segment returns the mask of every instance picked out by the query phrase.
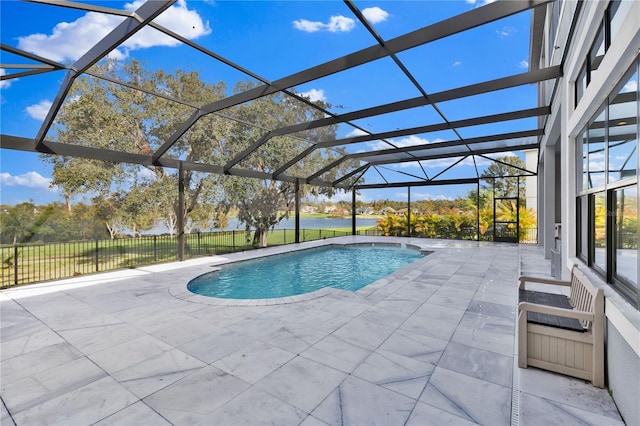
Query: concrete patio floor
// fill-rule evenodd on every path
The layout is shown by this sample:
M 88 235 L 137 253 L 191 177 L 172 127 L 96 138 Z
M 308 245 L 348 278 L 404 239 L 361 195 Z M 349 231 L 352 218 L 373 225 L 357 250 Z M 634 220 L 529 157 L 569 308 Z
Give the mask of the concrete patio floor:
M 274 253 L 324 244 L 381 241 L 416 245 L 434 252 L 416 263 L 355 292 L 327 290 L 306 300 L 262 301 L 242 307 L 185 292 L 186 282 L 224 261 L 255 256 L 256 251 L 139 268 L 0 291 L 1 425 L 193 425 L 255 425 L 259 424 L 292 425 L 426 425 L 459 424 L 511 425 L 574 424 L 607 425 L 624 424 L 608 392 L 584 382 L 532 368 L 520 370 L 514 362 L 514 344 L 517 276 L 521 272 L 549 276 L 549 267 L 538 247 L 506 244 L 364 237 L 346 237 L 267 249 L 261 252 Z

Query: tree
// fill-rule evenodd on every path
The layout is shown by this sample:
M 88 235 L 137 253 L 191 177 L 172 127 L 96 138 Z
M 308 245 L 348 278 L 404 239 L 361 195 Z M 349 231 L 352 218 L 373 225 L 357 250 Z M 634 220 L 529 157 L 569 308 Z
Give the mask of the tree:
M 56 119 L 55 133 L 59 142 L 147 155 L 155 151 L 194 112 L 193 108 L 96 77 L 87 75 L 76 80 Z M 43 159 L 53 165 L 53 185 L 60 187 L 69 207 L 72 198 L 79 194 L 87 194 L 95 199 L 108 198 L 111 193 L 118 192 L 120 198 L 139 195 L 130 191 L 142 172 L 139 166 L 84 159 L 43 155 Z M 151 90 L 162 91 L 165 95 L 196 105 L 208 104 L 225 96 L 226 87 L 223 83 L 205 84 L 196 72 L 176 71 L 173 75 L 162 71 L 145 71 L 138 61 L 124 62 L 109 60 L 93 67 L 92 73 Z M 169 152 L 170 156 L 197 163 L 214 163 L 217 152 L 208 148 L 220 140 L 224 123 L 216 115 L 209 115 L 179 139 Z M 202 201 L 202 192 L 212 179 L 207 175 L 187 170 L 184 177 L 185 197 L 184 217 L 185 223 L 190 211 Z M 145 165 L 147 180 L 158 180 L 165 193 L 170 192 L 177 193 L 178 177 L 176 173 L 167 173 L 161 166 Z M 177 197 L 163 197 L 156 203 L 138 206 L 139 213 L 148 208 L 160 213 L 171 223 L 175 223 L 175 215 L 181 210 L 177 204 Z M 102 208 L 102 215 L 116 213 L 112 208 Z M 162 208 L 158 209 L 158 202 L 164 203 Z M 115 229 L 110 229 L 111 236 L 115 235 Z
M 266 246 L 267 232 L 282 220 L 288 217 L 293 208 L 296 187 L 294 183 L 271 180 L 260 180 L 238 177 L 219 178 L 224 190 L 224 199 L 219 202 L 219 209 L 226 214 L 234 206 L 238 211 L 238 218 L 247 230 L 255 229 L 253 244 L 262 247 Z M 276 93 L 233 108 L 233 116 L 241 120 L 234 124 L 220 145 L 222 157 L 231 158 L 244 150 L 266 134 L 266 129 L 273 129 L 310 120 L 323 118 L 322 112 L 281 93 Z M 287 161 L 305 149 L 309 144 L 300 136 L 313 141 L 335 139 L 336 126 L 328 126 L 307 131 L 303 135 L 289 136 L 276 136 L 260 146 L 239 163 L 243 168 L 259 172 L 272 173 L 282 166 Z M 340 157 L 343 153 L 337 150 L 316 150 L 305 158 L 288 169 L 287 174 L 304 178 Z M 335 192 L 330 188 L 320 188 L 308 185 L 300 185 L 300 197 L 323 194 L 330 196 Z M 350 162 L 345 162 L 322 177 L 326 180 L 336 179 L 338 174 L 350 166 Z M 236 92 L 251 89 L 255 84 L 242 82 L 235 87 Z M 321 107 L 329 107 L 321 101 L 316 101 Z M 253 126 L 246 125 L 253 122 Z
M 58 116 L 55 128 L 59 142 L 82 145 L 147 155 L 156 151 L 196 110 L 184 104 L 205 105 L 227 96 L 225 83 L 209 84 L 202 81 L 198 73 L 179 70 L 172 74 L 162 71 L 146 72 L 138 61 L 122 63 L 112 60 L 95 66 L 91 73 L 105 78 L 85 76 L 77 80 Z M 261 246 L 266 244 L 266 232 L 290 213 L 296 186 L 289 182 L 258 182 L 236 177 L 231 178 L 185 169 L 183 173 L 184 205 L 178 206 L 177 190 L 179 174 L 154 165 L 145 166 L 148 191 L 155 192 L 155 198 L 146 196 L 146 203 L 139 202 L 139 184 L 140 167 L 75 158 L 45 157 L 54 167 L 54 184 L 59 185 L 68 200 L 80 193 L 96 195 L 102 199 L 109 199 L 109 193 L 118 193 L 118 199 L 100 209 L 102 214 L 115 214 L 117 209 L 126 208 L 145 219 L 156 215 L 173 232 L 179 213 L 187 227 L 210 223 L 212 217 L 222 218 L 231 208 L 237 208 L 241 219 L 248 228 L 255 228 Z M 272 129 L 325 117 L 322 112 L 283 93 L 277 93 L 231 108 L 223 114 L 208 114 L 200 118 L 171 147 L 166 155 L 192 163 L 224 165 Z M 309 142 L 335 139 L 336 126 L 328 126 L 289 136 L 276 136 L 245 158 L 238 166 L 253 171 L 271 173 L 309 146 Z M 287 174 L 304 178 L 343 155 L 338 149 L 315 151 L 287 170 Z M 118 84 L 114 80 L 124 81 L 133 86 L 157 91 L 185 103 L 175 102 Z M 347 160 L 321 178 L 335 181 L 339 172 L 353 166 Z M 301 196 L 311 193 L 332 195 L 333 189 L 322 189 L 304 185 Z M 138 229 L 142 225 L 131 217 L 109 220 L 105 217 L 106 223 L 124 221 Z M 240 82 L 233 88 L 236 93 L 256 87 L 256 83 Z M 210 206 L 216 206 L 219 213 L 213 213 Z M 113 237 L 115 227 L 108 225 Z
M 30 241 L 35 231 L 37 224 L 38 211 L 36 206 L 31 200 L 17 205 L 3 213 L 2 218 L 2 242 L 14 244 Z
M 497 157 L 480 175 L 481 178 L 487 178 L 494 177 L 493 184 L 493 188 L 494 192 L 497 197 L 515 197 L 519 196 L 524 199 L 525 193 L 525 182 L 523 178 L 516 177 L 525 173 L 522 169 L 526 169 L 526 164 L 520 157 L 513 155 Z
M 120 213 L 121 211 L 122 199 L 119 197 L 120 193 L 116 193 L 108 197 L 97 197 L 93 199 L 93 204 L 96 208 L 96 215 L 102 221 L 108 232 L 111 239 L 113 239 L 119 234 L 123 232 L 125 227 Z

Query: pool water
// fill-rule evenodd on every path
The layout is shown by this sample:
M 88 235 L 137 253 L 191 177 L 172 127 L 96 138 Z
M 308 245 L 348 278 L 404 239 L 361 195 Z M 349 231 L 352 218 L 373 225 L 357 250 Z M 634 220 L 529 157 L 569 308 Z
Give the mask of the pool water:
M 243 299 L 260 299 L 285 297 L 307 293 L 326 287 L 355 291 L 395 271 L 416 261 L 424 256 L 419 250 L 390 246 L 351 245 L 353 246 L 335 246 L 304 250 L 292 253 L 265 257 L 224 266 L 218 271 L 207 273 L 192 280 L 187 287 L 189 291 L 200 295 L 220 298 Z

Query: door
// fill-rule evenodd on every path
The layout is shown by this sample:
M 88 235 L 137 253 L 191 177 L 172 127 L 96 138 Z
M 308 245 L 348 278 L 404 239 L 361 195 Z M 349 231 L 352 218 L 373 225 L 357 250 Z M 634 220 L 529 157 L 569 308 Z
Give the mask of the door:
M 497 242 L 504 242 L 519 243 L 519 199 L 516 197 L 503 197 L 501 198 L 494 198 L 494 236 L 493 240 Z

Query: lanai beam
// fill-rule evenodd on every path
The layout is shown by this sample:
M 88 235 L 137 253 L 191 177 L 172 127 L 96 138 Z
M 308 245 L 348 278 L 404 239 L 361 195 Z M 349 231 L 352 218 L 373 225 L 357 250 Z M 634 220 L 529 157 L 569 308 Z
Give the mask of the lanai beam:
M 306 83 L 380 59 L 392 53 L 397 53 L 477 27 L 548 3 L 553 0 L 514 0 L 512 1 L 501 1 L 486 5 L 387 41 L 385 47 L 375 45 L 288 76 L 275 81 L 228 97 L 204 106 L 198 112 L 193 114 L 154 154 L 154 158 L 159 158 L 202 116 L 251 101 L 280 91 Z
M 76 61 L 68 72 L 59 90 L 35 139 L 36 150 L 42 149 L 44 140 L 75 79 L 121 44 L 139 31 L 173 4 L 177 0 L 160 0 L 144 3 L 134 12 L 96 44 L 92 48 Z

